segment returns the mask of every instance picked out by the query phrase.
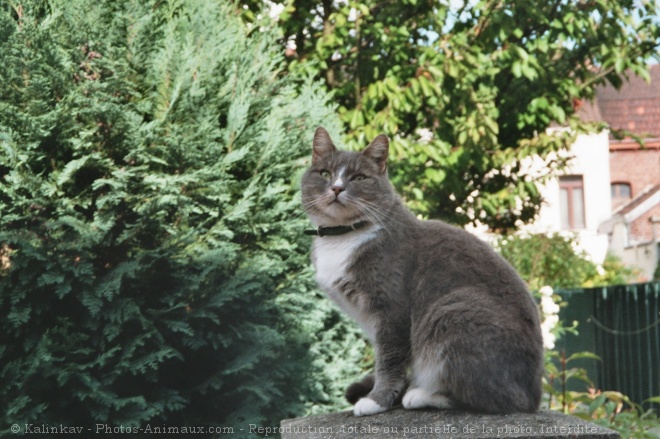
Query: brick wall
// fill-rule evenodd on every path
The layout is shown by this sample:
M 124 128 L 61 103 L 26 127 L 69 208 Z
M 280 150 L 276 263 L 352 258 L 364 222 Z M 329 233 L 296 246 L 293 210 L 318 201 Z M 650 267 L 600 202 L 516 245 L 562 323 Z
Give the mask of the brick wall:
M 621 146 L 612 143 L 610 153 L 610 177 L 612 183 L 629 183 L 631 186 L 632 198 L 638 196 L 646 187 L 660 184 L 660 148 L 643 149 L 628 145 Z M 654 226 L 657 240 L 660 226 L 651 224 L 649 219 L 653 217 L 660 217 L 660 205 L 657 205 L 631 223 L 629 231 L 631 242 L 647 242 L 653 239 L 654 235 Z M 620 204 L 620 200 L 613 200 L 613 208 Z
M 625 149 L 621 150 L 611 149 L 610 154 L 610 177 L 612 182 L 627 182 L 631 184 L 632 194 L 632 198 L 641 193 L 648 186 L 660 183 L 660 149 Z
M 638 242 L 647 242 L 652 240 L 654 236 L 653 226 L 655 229 L 655 235 L 656 239 L 660 237 L 660 224 L 654 224 L 649 220 L 653 217 L 658 218 L 660 217 L 660 203 L 630 224 L 630 237 Z

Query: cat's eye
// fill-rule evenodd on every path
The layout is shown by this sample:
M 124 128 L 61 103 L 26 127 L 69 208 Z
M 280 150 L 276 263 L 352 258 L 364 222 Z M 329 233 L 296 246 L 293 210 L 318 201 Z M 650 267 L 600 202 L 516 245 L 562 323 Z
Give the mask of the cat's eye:
M 319 173 L 321 177 L 327 180 L 330 180 L 331 176 L 331 174 L 329 171 L 325 170 L 321 170 Z
M 356 181 L 358 182 L 363 181 L 367 178 L 366 176 L 361 174 L 357 174 L 351 178 L 351 181 Z

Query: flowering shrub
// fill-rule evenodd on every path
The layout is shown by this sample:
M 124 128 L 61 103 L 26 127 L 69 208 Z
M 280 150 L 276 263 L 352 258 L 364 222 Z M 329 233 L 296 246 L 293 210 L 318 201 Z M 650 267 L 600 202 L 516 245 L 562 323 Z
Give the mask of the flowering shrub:
M 539 291 L 541 296 L 540 307 L 543 320 L 542 321 L 541 326 L 543 337 L 544 347 L 549 350 L 555 348 L 555 342 L 557 338 L 554 332 L 559 322 L 559 314 L 560 306 L 555 302 L 553 289 L 549 286 L 544 286 Z

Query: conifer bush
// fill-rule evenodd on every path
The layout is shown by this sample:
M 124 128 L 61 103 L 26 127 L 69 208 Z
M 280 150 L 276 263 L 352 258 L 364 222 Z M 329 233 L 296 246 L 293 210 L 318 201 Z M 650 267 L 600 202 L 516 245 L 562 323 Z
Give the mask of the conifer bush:
M 300 210 L 298 181 L 308 155 L 314 126 L 321 125 L 339 127 L 327 97 L 313 83 L 295 84 L 280 72 L 280 58 L 271 45 L 274 34 L 246 29 L 233 9 L 222 2 L 135 0 L 27 0 L 0 3 L 0 298 L 0 409 L 3 433 L 14 423 L 144 426 L 148 422 L 172 425 L 224 425 L 247 429 L 248 423 L 277 425 L 281 418 L 302 414 L 311 404 L 336 404 L 343 375 L 354 374 L 355 343 L 335 347 L 334 342 L 355 340 L 355 335 L 319 297 L 308 262 L 308 239 L 299 232 L 308 225 Z

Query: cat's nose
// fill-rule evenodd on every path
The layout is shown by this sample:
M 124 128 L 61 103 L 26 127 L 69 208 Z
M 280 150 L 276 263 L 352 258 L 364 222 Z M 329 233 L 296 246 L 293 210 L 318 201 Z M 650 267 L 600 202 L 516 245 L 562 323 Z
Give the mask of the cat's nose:
M 331 189 L 335 194 L 335 196 L 340 196 L 338 195 L 346 189 L 342 186 L 338 185 L 333 185 L 331 188 Z

